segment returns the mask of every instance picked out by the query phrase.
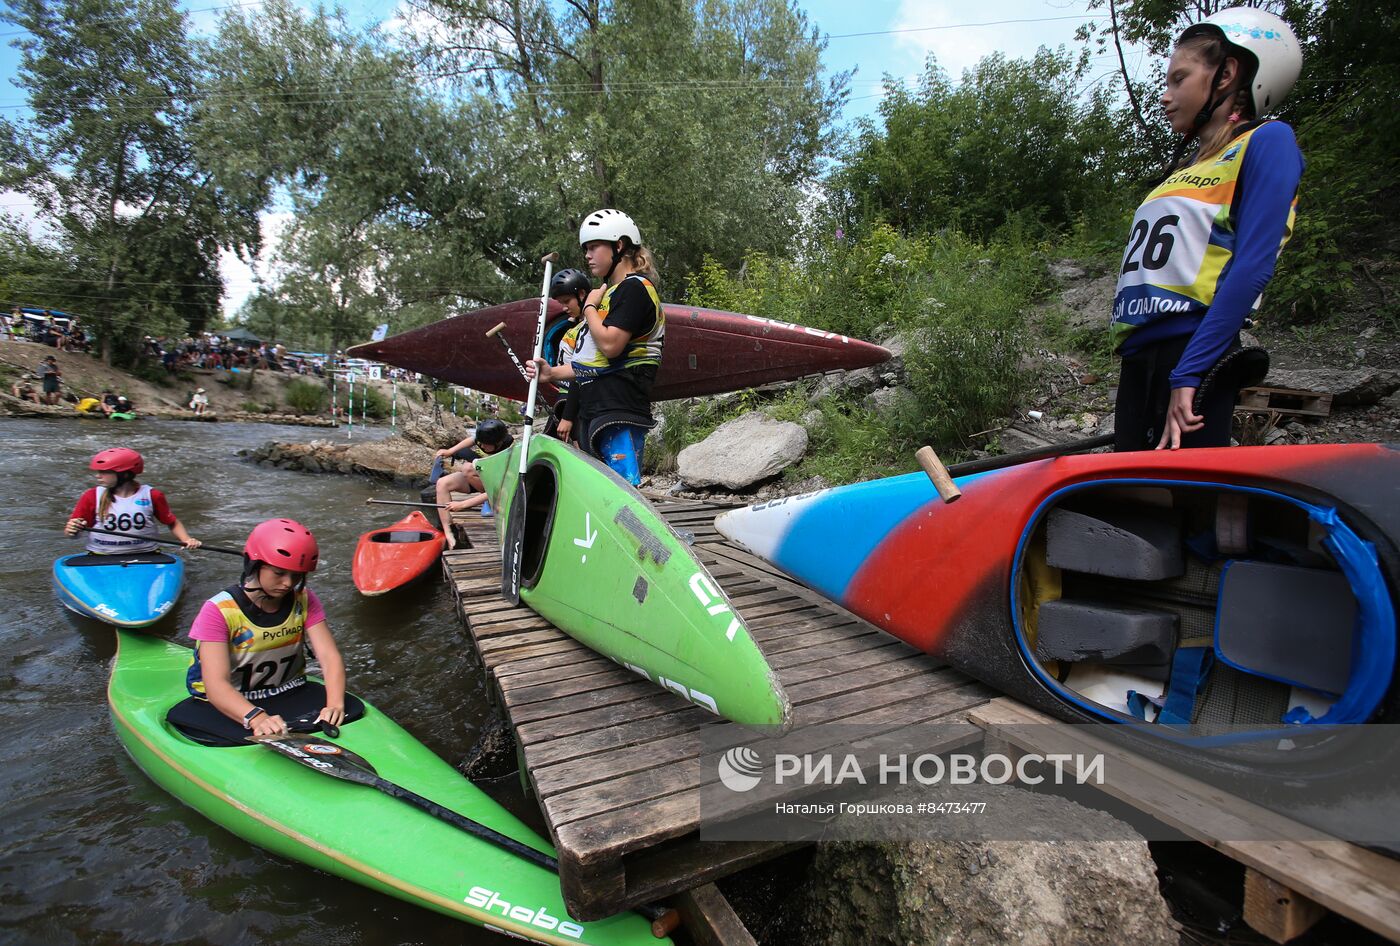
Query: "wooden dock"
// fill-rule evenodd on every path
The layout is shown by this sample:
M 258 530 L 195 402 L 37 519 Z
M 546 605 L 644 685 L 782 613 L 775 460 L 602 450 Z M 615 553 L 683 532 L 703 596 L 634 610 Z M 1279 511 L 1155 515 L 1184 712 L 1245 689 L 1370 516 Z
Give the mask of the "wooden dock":
M 523 768 L 559 853 L 562 893 L 574 917 L 593 920 L 645 902 L 682 894 L 675 902 L 711 926 L 706 942 L 752 943 L 709 882 L 788 850 L 776 842 L 703 842 L 699 837 L 701 787 L 716 777 L 701 766 L 702 730 L 731 725 L 642 680 L 574 641 L 526 608 L 509 608 L 500 597 L 500 554 L 493 521 L 471 512 L 454 518 L 471 545 L 443 556 L 461 617 L 481 655 L 490 688 L 515 733 Z M 920 747 L 934 752 L 982 739 L 988 752 L 1093 753 L 1108 749 L 1084 727 L 1045 725 L 1055 721 L 905 646 L 726 541 L 713 529 L 713 517 L 725 507 L 652 496 L 659 511 L 679 533 L 694 535 L 693 550 L 729 595 L 793 702 L 795 729 L 821 722 L 851 721 L 892 731 L 914 724 L 940 722 L 950 734 L 948 745 Z M 1270 811 L 1140 757 L 1126 761 L 1118 748 L 1115 779 L 1101 790 L 1245 865 L 1244 918 L 1250 926 L 1277 942 L 1287 942 L 1331 911 L 1400 942 L 1400 861 L 1339 840 L 1323 837 Z
M 625 670 L 568 637 L 527 608 L 509 608 L 500 597 L 500 554 L 493 522 L 472 512 L 455 518 L 473 546 L 443 556 L 459 610 L 481 656 L 491 689 L 515 734 L 523 765 L 558 851 L 564 897 L 574 917 L 589 920 L 690 889 L 787 850 L 780 842 L 709 843 L 699 840 L 701 786 L 718 778 L 699 762 L 705 750 L 700 731 L 729 724 Z M 846 720 L 897 728 L 924 722 L 962 723 L 948 729 L 976 736 L 967 714 L 993 697 L 992 691 L 872 627 L 722 539 L 712 526 L 719 507 L 688 501 L 656 503 L 676 531 L 694 536 L 693 550 L 728 594 L 792 700 L 795 727 Z

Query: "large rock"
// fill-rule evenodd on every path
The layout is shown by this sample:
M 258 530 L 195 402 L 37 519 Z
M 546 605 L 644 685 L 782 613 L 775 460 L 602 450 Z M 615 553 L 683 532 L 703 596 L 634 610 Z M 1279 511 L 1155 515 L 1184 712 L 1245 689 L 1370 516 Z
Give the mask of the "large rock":
M 1145 841 L 1111 816 L 1054 796 L 1032 793 L 1007 786 L 980 786 L 978 798 L 997 812 L 998 830 L 1004 834 L 1026 813 L 1038 824 L 1064 824 L 1063 840 L 933 840 L 860 841 L 820 844 L 808 875 L 812 882 L 802 909 L 807 942 L 816 946 L 998 946 L 1009 943 L 1038 946 L 1177 946 L 1180 934 L 1159 891 L 1154 865 Z
M 777 474 L 804 456 L 808 441 L 807 432 L 798 424 L 778 421 L 758 412 L 750 412 L 721 426 L 707 438 L 682 450 L 678 458 L 678 471 L 682 480 L 690 487 L 722 486 L 730 490 L 740 490 Z
M 1264 382 L 1265 386 L 1297 389 L 1332 394 L 1334 406 L 1363 405 L 1374 404 L 1400 388 L 1400 371 L 1368 368 L 1346 369 L 1321 368 L 1303 369 L 1275 369 L 1270 370 Z

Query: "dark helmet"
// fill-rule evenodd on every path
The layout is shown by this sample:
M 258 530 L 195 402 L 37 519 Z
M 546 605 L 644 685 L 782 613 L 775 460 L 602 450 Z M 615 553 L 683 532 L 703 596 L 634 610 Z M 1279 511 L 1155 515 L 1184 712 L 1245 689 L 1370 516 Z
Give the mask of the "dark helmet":
M 570 268 L 562 270 L 555 274 L 551 280 L 549 288 L 549 294 L 552 299 L 561 296 L 571 296 L 577 298 L 584 296 L 593 289 L 589 276 L 580 270 Z
M 476 429 L 475 438 L 476 443 L 488 446 L 497 452 L 504 450 L 513 444 L 513 438 L 506 424 L 499 420 L 493 419 L 488 419 L 480 422 Z

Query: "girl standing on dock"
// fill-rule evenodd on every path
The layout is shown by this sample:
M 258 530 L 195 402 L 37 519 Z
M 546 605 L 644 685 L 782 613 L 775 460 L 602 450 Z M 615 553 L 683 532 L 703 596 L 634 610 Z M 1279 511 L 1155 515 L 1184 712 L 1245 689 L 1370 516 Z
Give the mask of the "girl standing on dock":
M 1262 118 L 1277 108 L 1297 80 L 1302 62 L 1297 39 L 1282 18 L 1258 9 L 1239 7 L 1219 11 L 1181 33 L 1170 61 L 1162 103 L 1174 132 L 1182 136 L 1169 173 L 1138 208 L 1122 263 L 1112 314 L 1113 342 L 1123 358 L 1115 412 L 1117 451 L 1229 445 L 1237 387 L 1222 377 L 1220 384 L 1202 385 L 1214 367 L 1240 346 L 1239 333 L 1273 274 L 1276 258 L 1292 232 L 1298 184 L 1305 165 L 1291 127 Z M 1182 159 L 1191 141 L 1195 148 Z
M 643 245 L 638 227 L 628 215 L 612 208 L 591 213 L 581 224 L 579 238 L 590 272 L 604 283 L 589 293 L 582 307 L 586 329 L 579 329 L 577 350 L 570 365 L 551 366 L 541 357 L 527 366 L 527 375 L 538 373 L 543 381 L 574 380 L 569 397 L 578 401 L 576 433 L 579 443 L 633 485 L 639 484 L 645 434 L 653 426 L 650 393 L 659 367 L 665 334 L 665 317 L 656 287 L 658 279 L 652 253 Z

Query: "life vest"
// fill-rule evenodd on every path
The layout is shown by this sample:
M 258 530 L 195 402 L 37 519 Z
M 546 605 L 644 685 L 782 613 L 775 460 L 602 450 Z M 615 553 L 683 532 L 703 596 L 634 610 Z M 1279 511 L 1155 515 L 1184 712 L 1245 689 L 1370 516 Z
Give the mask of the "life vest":
M 555 364 L 560 366 L 571 365 L 576 357 L 581 344 L 581 339 L 586 338 L 589 334 L 587 319 L 581 318 L 567 329 L 560 339 Z M 556 388 L 562 393 L 567 393 L 569 389 L 569 381 L 561 379 L 554 382 Z
M 655 309 L 655 320 L 650 330 L 633 336 L 625 349 L 619 356 L 611 359 L 599 350 L 591 333 L 581 332 L 577 335 L 577 347 L 572 362 L 576 378 L 583 382 L 602 375 L 645 365 L 659 365 L 665 333 L 665 321 L 661 302 L 653 284 L 642 275 L 633 273 L 616 285 L 609 287 L 598 304 L 600 318 L 605 320 L 609 312 L 612 296 L 618 287 L 633 279 L 641 281 Z
M 1221 279 L 1233 255 L 1236 232 L 1235 203 L 1248 146 L 1258 126 L 1230 142 L 1223 151 L 1176 172 L 1152 190 L 1136 212 L 1115 293 L 1112 318 L 1113 343 L 1116 348 L 1136 329 L 1157 320 L 1187 313 L 1203 314 L 1211 305 Z M 1292 234 L 1296 208 L 1295 194 L 1279 250 Z
M 226 590 L 210 599 L 219 609 L 228 627 L 230 656 L 230 683 L 249 700 L 262 699 L 300 686 L 305 680 L 305 650 L 303 644 L 309 600 L 305 588 L 295 591 L 291 607 L 286 617 L 274 626 L 258 625 L 246 614 L 231 590 Z M 187 688 L 192 695 L 202 699 L 206 697 L 199 651 L 196 647 L 187 676 Z
M 126 538 L 90 532 L 86 547 L 89 552 L 100 554 L 120 554 L 153 551 L 158 547 L 156 542 L 146 540 L 159 538 L 159 523 L 155 516 L 150 485 L 141 485 L 136 492 L 128 496 L 112 495 L 108 512 L 95 523 L 96 528 L 137 534 L 148 538 Z M 96 509 L 101 511 L 106 489 L 98 485 L 95 499 Z

